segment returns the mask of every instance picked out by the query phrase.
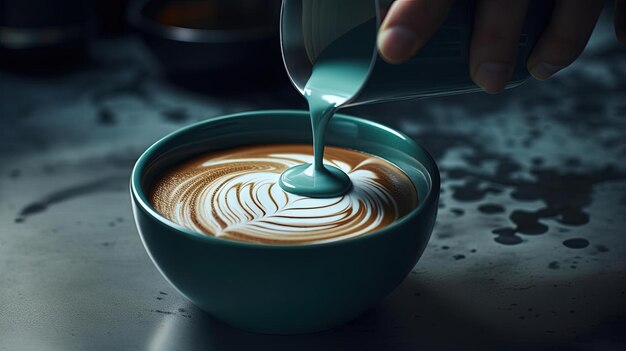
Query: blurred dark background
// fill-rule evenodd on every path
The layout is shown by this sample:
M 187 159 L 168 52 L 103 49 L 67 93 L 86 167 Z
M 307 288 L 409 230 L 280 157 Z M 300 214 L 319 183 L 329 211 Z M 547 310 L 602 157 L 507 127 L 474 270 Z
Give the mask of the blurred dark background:
M 344 112 L 382 122 L 405 132 L 427 148 L 437 160 L 442 174 L 441 202 L 437 225 L 425 254 L 405 282 L 378 307 L 349 324 L 324 333 L 285 337 L 249 334 L 222 325 L 181 297 L 160 275 L 145 254 L 133 224 L 126 184 L 134 161 L 156 139 L 187 124 L 225 114 L 258 109 L 306 108 L 303 100 L 289 82 L 281 62 L 277 31 L 280 0 L 142 1 L 106 0 L 0 0 L 0 349 L 82 350 L 87 348 L 168 350 L 177 349 L 310 349 L 453 350 L 476 349 L 521 350 L 626 350 L 626 240 L 626 49 L 613 38 L 611 6 L 607 6 L 585 52 L 576 63 L 547 82 L 528 81 L 525 85 L 495 96 L 480 93 L 357 107 Z
M 207 78 L 224 78 L 218 90 L 235 89 L 243 85 L 284 83 L 279 45 L 278 22 L 280 7 L 280 0 L 236 0 L 228 1 L 206 0 L 180 0 L 176 1 L 146 0 L 128 0 L 95 1 L 71 0 L 35 1 L 3 0 L 0 4 L 0 62 L 5 69 L 24 74 L 63 74 L 75 70 L 84 69 L 99 62 L 100 55 L 96 52 L 95 43 L 104 38 L 112 39 L 135 34 L 140 37 L 158 64 L 160 72 L 172 82 L 196 89 L 212 89 L 210 85 L 204 83 Z

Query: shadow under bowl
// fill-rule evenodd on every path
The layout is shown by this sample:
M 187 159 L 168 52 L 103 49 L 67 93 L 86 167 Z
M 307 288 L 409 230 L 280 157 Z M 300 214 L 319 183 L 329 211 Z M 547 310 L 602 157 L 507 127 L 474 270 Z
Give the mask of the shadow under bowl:
M 132 172 L 131 194 L 135 219 L 143 244 L 154 263 L 166 279 L 184 296 L 216 318 L 238 328 L 261 333 L 288 334 L 321 331 L 347 322 L 374 306 L 399 285 L 414 267 L 426 246 L 433 228 L 437 212 L 440 183 L 439 172 L 431 156 L 406 135 L 379 124 L 350 116 L 336 115 L 328 126 L 327 144 L 361 151 L 381 157 L 395 164 L 409 176 L 418 193 L 419 205 L 409 213 L 383 229 L 366 235 L 335 242 L 304 245 L 271 245 L 232 241 L 194 232 L 170 221 L 156 212 L 147 199 L 147 194 L 155 179 L 167 168 L 185 159 L 202 153 L 248 145 L 279 143 L 311 143 L 309 112 L 283 110 L 250 112 L 220 117 L 197 123 L 168 135 L 154 144 L 139 158 Z

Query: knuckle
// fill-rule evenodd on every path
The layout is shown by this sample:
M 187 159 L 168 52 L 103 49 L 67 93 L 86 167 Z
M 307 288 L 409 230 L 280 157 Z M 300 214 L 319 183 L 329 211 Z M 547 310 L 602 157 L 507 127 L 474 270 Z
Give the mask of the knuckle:
M 575 38 L 565 35 L 552 35 L 546 42 L 547 59 L 553 62 L 549 63 L 565 66 L 570 64 L 580 55 L 585 45 Z
M 505 46 L 509 46 L 514 43 L 517 42 L 518 38 L 516 38 L 510 33 L 504 30 L 500 29 L 496 27 L 491 27 L 482 29 L 475 37 L 475 44 L 480 47 Z

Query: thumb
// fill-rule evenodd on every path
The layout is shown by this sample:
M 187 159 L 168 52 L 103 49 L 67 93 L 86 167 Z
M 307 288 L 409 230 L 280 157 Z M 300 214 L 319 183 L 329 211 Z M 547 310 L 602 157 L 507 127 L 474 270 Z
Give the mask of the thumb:
M 378 47 L 381 55 L 388 63 L 400 63 L 408 59 L 412 56 L 421 48 L 443 23 L 454 0 L 397 0 L 391 6 L 381 26 L 378 36 Z

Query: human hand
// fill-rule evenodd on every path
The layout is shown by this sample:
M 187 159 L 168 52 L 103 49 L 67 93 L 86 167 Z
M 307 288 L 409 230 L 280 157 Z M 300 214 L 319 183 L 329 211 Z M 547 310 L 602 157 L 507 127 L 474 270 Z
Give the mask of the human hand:
M 503 90 L 513 73 L 520 33 L 523 25 L 529 0 L 477 0 L 476 15 L 470 49 L 470 73 L 474 82 L 487 93 L 497 93 Z M 527 67 L 532 76 L 539 80 L 545 80 L 569 65 L 580 55 L 587 43 L 605 3 L 603 0 L 556 0 L 551 18 L 545 30 L 539 39 L 527 61 Z M 454 0 L 396 0 L 387 13 L 378 35 L 378 47 L 383 58 L 390 63 L 401 63 L 415 54 L 429 39 L 443 23 Z M 626 0 L 615 0 L 615 32 L 619 40 L 626 43 Z

